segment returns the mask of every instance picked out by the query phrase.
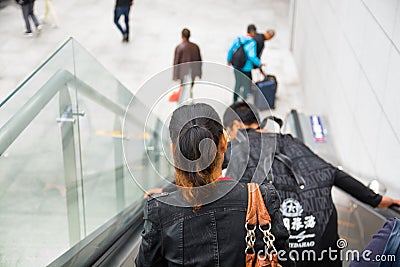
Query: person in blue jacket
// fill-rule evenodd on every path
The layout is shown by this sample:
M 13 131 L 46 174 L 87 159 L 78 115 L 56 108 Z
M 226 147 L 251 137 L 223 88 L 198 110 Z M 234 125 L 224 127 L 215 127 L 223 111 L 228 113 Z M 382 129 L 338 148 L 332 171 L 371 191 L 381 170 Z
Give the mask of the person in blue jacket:
M 261 63 L 260 59 L 257 56 L 257 49 L 256 42 L 253 38 L 256 33 L 256 27 L 252 24 L 247 27 L 247 36 L 240 36 L 235 39 L 228 52 L 227 59 L 228 66 L 232 65 L 232 56 L 242 45 L 246 56 L 246 61 L 243 67 L 234 66 L 235 82 L 236 80 L 234 91 L 234 101 L 235 103 L 238 99 L 239 94 L 245 101 L 246 99 L 251 87 L 251 71 L 254 66 L 260 67 Z M 240 90 L 243 86 L 243 90 L 241 93 Z
M 371 241 L 360 255 L 359 259 L 355 259 L 351 262 L 350 267 L 393 267 L 400 266 L 400 219 L 396 218 L 391 219 L 386 221 L 384 225 L 373 237 Z

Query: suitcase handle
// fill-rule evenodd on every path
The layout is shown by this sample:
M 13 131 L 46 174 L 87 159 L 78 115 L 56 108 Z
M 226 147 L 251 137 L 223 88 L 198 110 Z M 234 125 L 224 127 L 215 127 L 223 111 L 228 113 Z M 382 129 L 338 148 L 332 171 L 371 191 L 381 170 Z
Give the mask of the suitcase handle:
M 264 76 L 264 80 L 272 80 L 276 82 L 276 78 L 275 76 L 270 74 L 266 74 L 266 73 L 263 69 L 262 67 L 266 65 L 262 64 L 258 67 L 258 68 L 262 76 Z
M 262 63 L 258 68 L 260 72 L 264 77 L 264 78 L 268 76 L 266 74 L 263 70 L 263 67 L 266 65 Z

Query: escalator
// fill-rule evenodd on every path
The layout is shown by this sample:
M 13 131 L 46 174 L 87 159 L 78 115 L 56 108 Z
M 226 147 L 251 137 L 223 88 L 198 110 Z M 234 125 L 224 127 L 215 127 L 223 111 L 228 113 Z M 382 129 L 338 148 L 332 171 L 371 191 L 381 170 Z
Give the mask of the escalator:
M 165 131 L 161 119 L 155 114 L 104 68 L 82 47 L 74 39 L 69 39 L 7 98 L 0 105 L 0 266 L 132 266 L 138 250 L 143 223 L 144 191 L 151 188 L 164 186 L 173 173 L 167 157 L 169 146 L 167 142 L 163 143 Z M 339 233 L 348 243 L 347 249 L 362 249 L 387 218 L 398 216 L 398 209 L 384 211 L 366 206 L 339 189 L 334 189 L 333 194 L 339 217 Z M 341 165 L 337 158 L 331 138 L 325 130 L 330 128 L 325 119 L 318 116 L 308 116 L 292 111 L 286 119 L 285 131 L 299 138 L 316 153 L 336 166 Z
M 339 188 L 334 187 L 332 193 L 334 201 L 338 213 L 339 237 L 346 241 L 346 246 L 343 250 L 343 255 L 347 255 L 347 251 L 351 252 L 355 250 L 362 251 L 370 241 L 372 237 L 383 225 L 388 218 L 399 217 L 400 213 L 398 207 L 392 207 L 387 210 L 373 208 L 359 201 Z M 335 156 L 333 144 L 328 132 L 329 126 L 326 119 L 316 115 L 308 116 L 294 110 L 286 117 L 286 123 L 284 127 L 284 132 L 289 133 L 300 139 L 316 153 L 333 164 L 340 167 L 340 163 Z M 102 258 L 96 262 L 95 266 L 132 266 L 140 242 L 139 234 L 140 228 L 132 227 L 127 237 L 123 238 Z M 344 256 L 344 266 L 348 266 L 349 262 Z M 139 226 L 141 220 L 138 220 L 134 226 Z

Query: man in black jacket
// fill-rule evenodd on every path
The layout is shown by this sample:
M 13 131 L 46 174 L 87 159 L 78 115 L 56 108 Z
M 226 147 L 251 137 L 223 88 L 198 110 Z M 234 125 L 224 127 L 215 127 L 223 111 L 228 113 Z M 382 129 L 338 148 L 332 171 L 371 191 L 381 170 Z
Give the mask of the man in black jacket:
M 261 33 L 257 32 L 256 27 L 254 24 L 252 24 L 247 27 L 250 28 L 255 32 L 255 34 L 253 38 L 256 42 L 256 49 L 257 57 L 261 59 L 261 56 L 265 46 L 265 43 L 263 42 L 270 40 L 274 37 L 275 33 L 275 31 L 271 29 L 268 30 L 263 33 Z
M 339 251 L 337 246 L 338 234 L 337 213 L 331 195 L 332 186 L 335 185 L 361 201 L 375 207 L 386 208 L 393 204 L 400 204 L 400 201 L 376 194 L 351 176 L 326 162 L 315 154 L 301 142 L 290 135 L 268 133 L 260 129 L 257 110 L 247 103 L 239 102 L 230 106 L 224 114 L 223 123 L 233 140 L 227 150 L 223 167 L 228 167 L 226 175 L 244 182 L 264 180 L 273 183 L 281 197 L 282 201 L 280 209 L 283 215 L 285 225 L 290 232 L 289 246 L 298 261 L 296 266 L 341 266 L 341 262 L 338 256 Z M 302 253 L 307 250 L 315 252 L 316 258 L 301 258 Z M 331 258 L 327 252 L 324 256 L 322 250 L 328 252 L 330 248 L 337 251 Z M 235 163 L 228 166 L 229 161 Z M 332 259 L 336 255 L 336 260 Z

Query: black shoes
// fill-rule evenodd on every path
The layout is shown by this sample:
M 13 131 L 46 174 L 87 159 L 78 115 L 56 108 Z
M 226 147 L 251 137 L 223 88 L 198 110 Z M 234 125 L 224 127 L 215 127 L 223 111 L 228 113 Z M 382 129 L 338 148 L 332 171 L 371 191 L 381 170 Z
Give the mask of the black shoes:
M 124 35 L 123 38 L 123 40 L 121 41 L 125 42 L 129 42 L 129 35 Z

